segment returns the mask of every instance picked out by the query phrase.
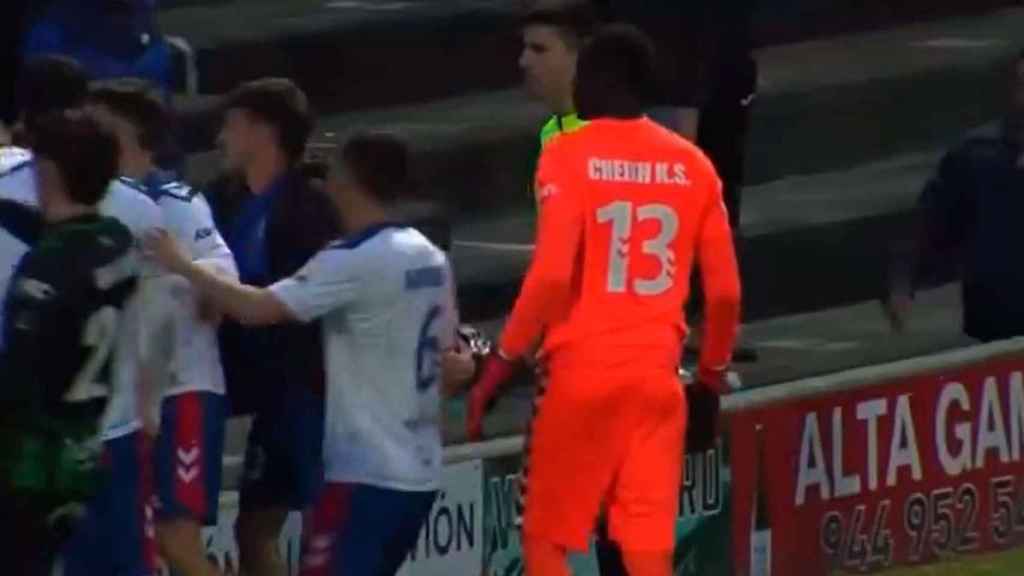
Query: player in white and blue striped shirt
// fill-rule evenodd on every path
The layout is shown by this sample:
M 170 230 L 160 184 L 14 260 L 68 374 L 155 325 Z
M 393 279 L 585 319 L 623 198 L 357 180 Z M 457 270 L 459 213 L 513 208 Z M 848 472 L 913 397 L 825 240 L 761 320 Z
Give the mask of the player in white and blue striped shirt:
M 376 576 L 394 574 L 414 545 L 439 488 L 441 467 L 440 400 L 448 373 L 441 368 L 447 353 L 455 351 L 457 319 L 452 273 L 445 254 L 415 229 L 394 223 L 392 206 L 408 185 L 408 161 L 405 146 L 391 136 L 369 134 L 355 137 L 344 146 L 340 161 L 333 165 L 327 186 L 349 236 L 325 247 L 294 275 L 262 290 L 216 276 L 190 261 L 186 252 L 165 233 L 147 243 L 157 258 L 170 270 L 182 275 L 232 317 L 249 324 L 271 324 L 322 318 L 328 380 L 326 394 L 326 432 L 324 440 L 325 488 L 308 516 L 302 555 L 303 576 L 333 575 Z

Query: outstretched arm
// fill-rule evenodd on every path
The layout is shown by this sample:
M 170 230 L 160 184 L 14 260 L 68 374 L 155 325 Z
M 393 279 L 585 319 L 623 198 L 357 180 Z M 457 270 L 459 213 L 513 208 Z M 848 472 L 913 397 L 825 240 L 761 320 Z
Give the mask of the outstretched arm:
M 193 262 L 190 256 L 167 231 L 160 230 L 147 237 L 144 245 L 154 258 L 170 272 L 184 276 L 200 294 L 237 321 L 246 325 L 265 325 L 282 323 L 295 320 L 288 308 L 270 290 L 245 285 L 213 268 L 201 262 Z
M 508 359 L 518 359 L 530 352 L 548 326 L 565 314 L 571 305 L 572 287 L 583 239 L 584 219 L 578 194 L 571 176 L 557 168 L 558 160 L 551 161 L 547 153 L 542 159 L 537 178 L 537 186 L 541 208 L 535 249 L 532 262 L 512 312 L 506 323 L 498 351 Z

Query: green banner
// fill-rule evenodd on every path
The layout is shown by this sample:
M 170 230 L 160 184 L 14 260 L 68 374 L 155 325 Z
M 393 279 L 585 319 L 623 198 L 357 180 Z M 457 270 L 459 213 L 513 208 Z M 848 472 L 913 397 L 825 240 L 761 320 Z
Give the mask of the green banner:
M 728 576 L 733 574 L 731 536 L 731 499 L 732 485 L 727 442 L 721 442 L 718 448 L 703 454 L 687 455 L 680 505 L 680 517 L 677 521 L 677 542 L 673 565 L 676 576 Z
M 732 574 L 732 558 L 730 510 L 731 479 L 727 446 L 723 445 L 704 454 L 686 456 L 684 480 L 680 495 L 680 516 L 677 522 L 677 545 L 674 557 L 674 574 L 678 576 L 727 576 Z M 517 455 L 486 461 L 484 468 L 484 576 L 523 576 L 526 571 L 523 562 L 519 518 L 516 505 L 519 493 L 521 457 Z M 600 576 L 598 564 L 592 545 L 590 553 L 571 556 L 573 574 L 579 576 Z

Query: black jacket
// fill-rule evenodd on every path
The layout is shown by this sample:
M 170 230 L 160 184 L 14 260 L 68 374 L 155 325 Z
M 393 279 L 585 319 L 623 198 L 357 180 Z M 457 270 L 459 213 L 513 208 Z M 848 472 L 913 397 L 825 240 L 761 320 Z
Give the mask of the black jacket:
M 320 323 L 254 328 L 247 328 L 226 320 L 220 332 L 221 350 L 229 396 L 235 413 L 255 412 L 272 403 L 291 386 L 306 386 L 322 395 L 325 378 Z M 269 277 L 268 281 L 272 283 L 292 275 L 325 245 L 341 235 L 335 209 L 323 192 L 313 188 L 302 174 L 296 172 L 288 175 L 282 192 L 274 201 L 267 218 L 265 237 Z M 235 217 L 251 194 L 244 183 L 237 179 L 225 178 L 212 185 L 208 193 L 216 225 L 223 231 L 230 230 Z
M 1024 215 L 1024 143 L 1010 135 L 1014 132 L 1003 128 L 970 138 L 947 154 L 922 194 L 919 205 L 921 229 L 915 284 L 920 285 L 941 274 L 950 262 L 954 262 L 963 278 L 963 321 L 965 334 L 983 341 L 989 341 L 1024 335 L 1024 230 L 1020 223 Z

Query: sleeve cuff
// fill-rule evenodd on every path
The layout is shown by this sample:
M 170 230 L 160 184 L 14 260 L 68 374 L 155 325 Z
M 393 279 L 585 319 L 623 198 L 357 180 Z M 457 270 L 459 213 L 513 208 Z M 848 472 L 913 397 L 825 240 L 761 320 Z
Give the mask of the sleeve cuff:
M 279 302 L 281 302 L 293 317 L 304 323 L 311 322 L 315 317 L 315 312 L 302 306 L 302 298 L 299 292 L 299 287 L 295 281 L 290 279 L 284 279 L 266 288 Z

